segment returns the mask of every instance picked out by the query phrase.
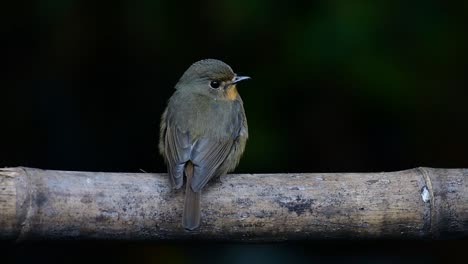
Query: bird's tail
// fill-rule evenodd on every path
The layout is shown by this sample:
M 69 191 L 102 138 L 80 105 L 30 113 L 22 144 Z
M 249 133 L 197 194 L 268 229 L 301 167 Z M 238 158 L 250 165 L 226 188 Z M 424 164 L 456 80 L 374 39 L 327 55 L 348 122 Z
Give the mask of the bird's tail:
M 185 199 L 182 224 L 185 229 L 189 230 L 193 230 L 199 227 L 200 223 L 200 214 L 201 208 L 200 203 L 201 191 L 197 192 L 194 192 L 191 187 L 191 183 L 193 174 L 193 165 L 189 160 L 185 168 L 185 174 L 187 178 L 186 187 Z

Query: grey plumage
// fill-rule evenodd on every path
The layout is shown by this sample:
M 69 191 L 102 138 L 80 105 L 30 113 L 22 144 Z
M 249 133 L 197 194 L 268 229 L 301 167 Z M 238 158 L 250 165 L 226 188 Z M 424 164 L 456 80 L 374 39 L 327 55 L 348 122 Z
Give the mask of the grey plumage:
M 228 65 L 218 60 L 209 59 L 194 63 L 183 75 L 176 86 L 176 91 L 170 99 L 161 120 L 161 124 L 159 148 L 160 153 L 164 156 L 173 187 L 177 189 L 183 185 L 183 175 L 188 163 L 193 165 L 193 175 L 187 175 L 187 192 L 193 198 L 187 200 L 188 194 L 186 194 L 185 206 L 197 207 L 195 200 L 199 198 L 201 190 L 211 178 L 219 176 L 231 171 L 236 167 L 244 150 L 248 135 L 248 127 L 242 100 L 238 94 L 233 80 L 236 76 Z M 200 208 L 184 208 L 184 228 L 193 229 L 199 226 Z M 212 81 L 221 82 L 221 87 L 216 89 L 209 86 Z M 186 220 L 185 218 L 199 218 Z

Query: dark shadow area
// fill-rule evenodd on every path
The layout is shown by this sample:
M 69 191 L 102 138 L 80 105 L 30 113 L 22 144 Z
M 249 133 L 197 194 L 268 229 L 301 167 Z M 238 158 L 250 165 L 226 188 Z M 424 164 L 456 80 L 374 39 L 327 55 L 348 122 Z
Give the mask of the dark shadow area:
M 109 263 L 223 263 L 238 264 L 242 263 L 310 263 L 314 262 L 323 263 L 422 263 L 428 264 L 435 263 L 460 263 L 464 258 L 464 251 L 467 245 L 464 241 L 328 241 L 288 242 L 268 244 L 221 243 L 209 242 L 171 242 L 167 243 L 155 242 L 106 242 L 88 241 L 74 242 L 70 241 L 38 242 L 28 242 L 17 245 L 2 244 L 2 254 L 7 260 L 19 263 L 80 263 L 87 262 L 100 263 L 104 262 Z M 14 263 L 9 261 L 1 263 Z

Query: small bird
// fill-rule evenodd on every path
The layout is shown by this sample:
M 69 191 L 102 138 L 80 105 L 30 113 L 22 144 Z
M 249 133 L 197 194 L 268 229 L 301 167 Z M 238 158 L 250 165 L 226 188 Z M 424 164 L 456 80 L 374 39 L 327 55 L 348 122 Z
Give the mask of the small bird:
M 235 85 L 239 82 L 251 77 L 236 75 L 229 65 L 219 60 L 213 59 L 205 59 L 194 63 L 186 70 L 175 87 L 176 90 L 170 99 L 161 119 L 160 131 L 159 150 L 167 165 L 172 185 L 176 190 L 182 187 L 184 173 L 186 178 L 186 187 L 182 226 L 188 230 L 194 230 L 200 226 L 200 200 L 201 190 L 211 178 L 220 176 L 234 170 L 238 164 L 244 150 L 248 136 L 248 127 L 242 100 Z

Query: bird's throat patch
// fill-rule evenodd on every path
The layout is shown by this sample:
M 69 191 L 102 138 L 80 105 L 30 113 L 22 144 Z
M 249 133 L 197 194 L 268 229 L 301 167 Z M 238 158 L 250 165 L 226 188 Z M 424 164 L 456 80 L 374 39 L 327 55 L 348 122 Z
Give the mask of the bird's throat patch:
M 233 85 L 229 85 L 231 86 L 227 87 L 226 92 L 226 99 L 233 101 L 237 99 L 238 92 L 237 91 L 236 85 L 235 84 Z

